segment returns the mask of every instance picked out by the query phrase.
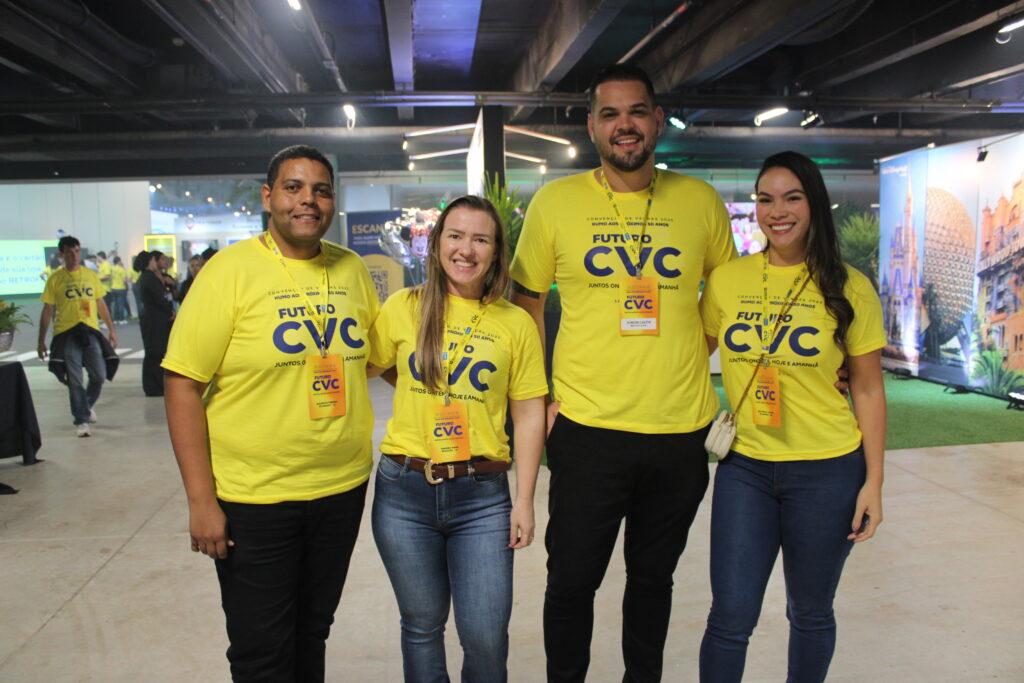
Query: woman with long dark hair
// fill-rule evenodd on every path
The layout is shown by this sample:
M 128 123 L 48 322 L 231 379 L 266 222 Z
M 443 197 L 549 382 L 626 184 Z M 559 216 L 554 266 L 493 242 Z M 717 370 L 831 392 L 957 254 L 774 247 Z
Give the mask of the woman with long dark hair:
M 462 680 L 495 683 L 505 680 L 512 595 L 513 551 L 530 545 L 534 535 L 533 496 L 544 437 L 544 397 L 548 391 L 539 336 L 529 315 L 503 298 L 508 285 L 508 258 L 501 221 L 490 201 L 466 195 L 449 203 L 431 232 L 425 284 L 396 293 L 385 303 L 371 332 L 371 363 L 379 368 L 398 367 L 393 416 L 388 422 L 376 479 L 372 518 L 374 538 L 395 592 L 401 616 L 401 644 L 406 682 L 448 681 L 443 633 L 452 602 L 463 652 Z M 508 405 L 514 425 L 516 495 L 511 499 L 506 473 L 512 463 L 505 426 Z
M 854 544 L 871 538 L 882 520 L 881 490 L 887 414 L 879 353 L 886 342 L 878 296 L 865 276 L 842 262 L 830 201 L 819 169 L 809 158 L 787 151 L 766 159 L 756 181 L 756 216 L 769 243 L 763 253 L 750 255 L 718 267 L 710 276 L 700 304 L 709 348 L 721 348 L 723 382 L 736 419 L 736 436 L 729 453 L 717 466 L 712 504 L 711 559 L 712 604 L 700 654 L 701 682 L 739 682 L 742 677 L 748 640 L 758 620 L 766 586 L 778 553 L 782 551 L 790 628 L 788 681 L 800 683 L 824 680 L 836 644 L 833 599 L 845 561 Z M 832 387 L 838 367 L 847 364 L 853 407 Z
M 163 374 L 161 363 L 166 352 L 174 313 L 173 304 L 160 271 L 160 258 L 164 255 L 158 251 L 147 252 L 142 250 L 134 259 L 133 268 L 140 274 L 135 286 L 141 304 L 140 325 L 144 350 L 144 356 L 142 372 L 142 385 L 146 396 L 156 397 L 164 395 Z

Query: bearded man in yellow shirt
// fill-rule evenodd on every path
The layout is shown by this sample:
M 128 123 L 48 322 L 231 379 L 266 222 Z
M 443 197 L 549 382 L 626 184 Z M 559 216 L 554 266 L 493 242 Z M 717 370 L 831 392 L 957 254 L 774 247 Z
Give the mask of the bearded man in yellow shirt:
M 720 404 L 711 384 L 707 349 L 697 305 L 700 283 L 716 266 L 736 257 L 728 214 L 715 190 L 701 180 L 655 168 L 653 152 L 665 121 L 647 74 L 634 66 L 617 65 L 603 71 L 591 84 L 588 130 L 601 158 L 600 168 L 547 183 L 532 199 L 510 272 L 516 284 L 512 300 L 532 314 L 544 338 L 543 301 L 553 281 L 558 284 L 563 310 L 553 358 L 554 401 L 549 408 L 548 462 L 551 474 L 546 545 L 549 556 L 544 612 L 544 632 L 548 681 L 584 681 L 589 664 L 594 595 L 602 581 L 623 520 L 626 526 L 624 549 L 627 577 L 623 606 L 624 681 L 660 681 L 672 596 L 672 577 L 709 479 L 704 439 Z
M 164 357 L 166 406 L 171 439 L 186 489 L 189 506 L 191 549 L 215 559 L 230 643 L 228 654 L 233 680 L 324 680 L 326 643 L 359 527 L 371 465 L 373 415 L 367 389 L 368 331 L 379 309 L 377 294 L 362 259 L 352 251 L 322 240 L 335 214 L 333 166 L 319 151 L 305 145 L 283 149 L 271 161 L 261 198 L 270 218 L 267 232 L 224 249 L 203 270 L 180 309 Z

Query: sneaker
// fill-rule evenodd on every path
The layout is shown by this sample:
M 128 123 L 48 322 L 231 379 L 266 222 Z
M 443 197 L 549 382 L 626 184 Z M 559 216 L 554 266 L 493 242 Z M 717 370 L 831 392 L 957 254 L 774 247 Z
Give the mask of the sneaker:
M 83 423 L 76 426 L 76 432 L 78 437 L 91 437 L 91 431 L 89 426 L 87 423 Z
M 89 422 L 91 424 L 96 424 L 97 422 L 97 416 L 94 410 L 90 409 Z

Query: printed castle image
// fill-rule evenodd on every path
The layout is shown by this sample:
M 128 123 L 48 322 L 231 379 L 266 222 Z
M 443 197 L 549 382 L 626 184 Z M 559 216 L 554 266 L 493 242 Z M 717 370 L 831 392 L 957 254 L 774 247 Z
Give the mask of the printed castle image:
M 918 319 L 921 301 L 921 289 L 919 285 L 919 261 L 917 236 L 912 224 L 912 196 L 908 187 L 902 223 L 895 226 L 890 237 L 888 270 L 882 274 L 880 295 L 884 313 L 884 322 L 888 343 L 883 352 L 883 356 L 899 361 L 906 361 L 915 365 L 919 358 L 917 338 L 918 334 Z

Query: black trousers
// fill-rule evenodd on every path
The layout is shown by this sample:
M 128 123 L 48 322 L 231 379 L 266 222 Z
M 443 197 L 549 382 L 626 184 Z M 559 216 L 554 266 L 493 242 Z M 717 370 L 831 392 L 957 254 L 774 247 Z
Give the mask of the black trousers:
M 367 489 L 366 483 L 350 491 L 311 501 L 270 504 L 247 504 L 219 501 L 228 519 L 229 537 L 234 543 L 225 560 L 215 560 L 230 644 L 227 653 L 233 681 L 296 682 L 324 682 L 326 642 L 341 595 L 358 532 Z
M 545 542 L 548 553 L 548 576 L 544 607 L 544 633 L 548 681 L 584 682 L 589 667 L 595 593 L 601 584 L 624 518 L 625 522 L 624 551 L 627 577 L 623 603 L 622 647 L 625 669 L 624 681 L 660 681 L 671 606 L 673 574 L 687 541 L 688 532 L 709 482 L 708 459 L 703 447 L 707 429 L 681 434 L 642 434 L 583 426 L 559 414 L 546 445 L 550 471 L 549 514 Z
M 142 371 L 142 383 L 145 396 L 162 396 L 164 392 L 163 381 L 163 371 L 160 366 L 167 349 L 172 319 L 160 311 L 151 311 L 143 314 L 140 318 L 140 325 L 144 350 L 144 355 Z

